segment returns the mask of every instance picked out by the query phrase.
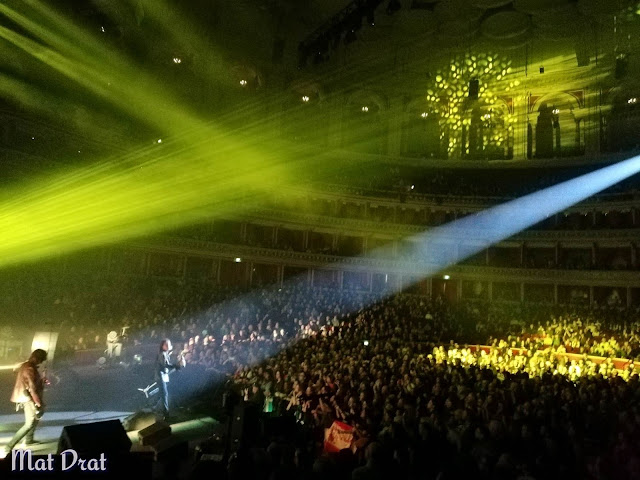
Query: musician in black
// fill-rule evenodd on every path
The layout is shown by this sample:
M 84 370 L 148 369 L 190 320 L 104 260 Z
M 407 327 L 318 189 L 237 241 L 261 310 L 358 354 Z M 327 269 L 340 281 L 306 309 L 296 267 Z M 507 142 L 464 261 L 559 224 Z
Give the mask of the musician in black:
M 164 339 L 161 343 L 154 370 L 155 370 L 154 379 L 158 384 L 160 391 L 160 412 L 165 420 L 169 418 L 169 395 L 168 390 L 169 374 L 174 371 L 182 368 L 186 365 L 184 357 L 180 356 L 174 364 L 171 360 L 172 346 L 170 339 Z

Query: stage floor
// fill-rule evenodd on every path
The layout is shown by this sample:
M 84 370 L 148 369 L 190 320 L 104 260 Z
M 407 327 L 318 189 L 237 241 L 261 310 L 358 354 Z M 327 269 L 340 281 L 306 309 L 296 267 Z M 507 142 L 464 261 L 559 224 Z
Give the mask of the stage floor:
M 56 453 L 62 430 L 66 426 L 96 422 L 116 419 L 121 421 L 134 412 L 102 411 L 98 412 L 76 411 L 67 411 L 63 412 L 50 412 L 45 415 L 38 426 L 36 433 L 36 438 L 40 443 L 29 448 L 35 454 L 41 454 Z M 195 442 L 208 438 L 218 430 L 219 422 L 210 417 L 199 417 L 171 423 L 172 436 L 184 441 Z M 24 416 L 21 412 L 10 415 L 0 415 L 0 447 L 4 447 L 9 441 L 13 435 L 24 423 Z M 139 443 L 138 436 L 138 430 L 134 430 L 127 433 L 133 444 L 132 449 L 136 449 Z
M 147 409 L 150 405 L 138 388 L 144 388 L 149 382 L 149 370 L 145 365 L 138 368 L 123 368 L 117 367 L 102 369 L 93 366 L 68 367 L 55 371 L 55 382 L 45 390 L 46 411 L 37 428 L 35 437 L 40 443 L 28 448 L 36 455 L 56 454 L 63 427 L 109 420 L 123 420 L 136 412 Z M 176 420 L 171 422 L 171 438 L 177 442 L 188 442 L 190 455 L 196 445 L 220 433 L 222 425 L 207 413 L 190 408 L 193 403 L 188 394 L 188 388 L 193 382 L 186 376 L 174 375 L 171 382 L 172 416 Z M 0 447 L 4 447 L 24 422 L 24 413 L 15 411 L 15 405 L 9 401 L 16 374 L 10 370 L 1 370 L 0 375 Z M 127 432 L 132 442 L 132 451 L 145 450 L 139 445 L 138 430 Z

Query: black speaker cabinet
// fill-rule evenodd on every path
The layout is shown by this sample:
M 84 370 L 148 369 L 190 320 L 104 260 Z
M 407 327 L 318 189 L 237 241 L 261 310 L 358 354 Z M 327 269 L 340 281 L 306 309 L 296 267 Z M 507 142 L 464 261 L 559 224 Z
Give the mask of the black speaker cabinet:
M 84 453 L 87 456 L 100 453 L 111 454 L 123 454 L 129 452 L 132 444 L 123 426 L 119 420 L 109 420 L 90 423 L 73 425 L 64 427 L 59 440 L 57 453 L 59 454 L 63 451 L 69 449 L 74 449 L 81 457 Z
M 257 405 L 247 403 L 234 407 L 233 414 L 231 419 L 230 438 L 231 445 L 232 450 L 236 450 L 241 444 L 248 445 L 254 445 L 259 441 L 261 429 L 260 420 L 260 410 Z

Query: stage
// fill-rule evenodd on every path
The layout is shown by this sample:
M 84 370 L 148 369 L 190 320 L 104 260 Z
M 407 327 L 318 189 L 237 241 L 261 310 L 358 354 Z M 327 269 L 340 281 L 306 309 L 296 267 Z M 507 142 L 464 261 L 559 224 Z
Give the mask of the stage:
M 153 380 L 148 364 L 129 367 L 119 365 L 101 369 L 97 365 L 73 366 L 68 365 L 51 372 L 51 385 L 46 388 L 44 398 L 47 407 L 35 433 L 35 439 L 40 443 L 28 447 L 34 455 L 56 454 L 63 427 L 115 420 L 122 422 L 131 418 L 137 412 L 150 411 L 155 399 L 148 400 L 137 388 L 143 388 Z M 188 447 L 187 461 L 193 461 L 195 447 L 208 439 L 223 437 L 225 426 L 212 416 L 213 410 L 202 408 L 202 373 L 195 369 L 185 369 L 184 375 L 173 375 L 170 386 L 171 406 L 171 440 L 173 444 L 180 444 L 183 452 L 185 443 Z M 1 370 L 0 375 L 0 447 L 4 447 L 24 422 L 23 412 L 16 412 L 14 404 L 9 401 L 16 374 L 10 370 Z M 150 447 L 139 445 L 139 429 L 126 432 L 132 444 L 131 452 L 150 452 Z M 147 424 L 153 422 L 151 413 L 147 413 Z M 197 386 L 195 380 L 200 382 Z
M 135 412 L 97 411 L 93 412 L 81 411 L 66 411 L 62 412 L 49 412 L 41 419 L 36 432 L 36 439 L 39 443 L 28 448 L 38 455 L 57 452 L 58 444 L 62 431 L 65 426 L 84 424 L 116 419 L 122 421 Z M 196 417 L 189 419 L 182 415 L 178 415 L 179 421 L 170 423 L 172 434 L 178 440 L 182 440 L 194 443 L 208 438 L 219 431 L 219 422 L 211 417 Z M 24 424 L 24 416 L 21 412 L 8 415 L 0 415 L 0 446 L 5 446 L 14 434 Z M 139 429 L 126 432 L 133 444 L 132 450 L 137 450 L 139 445 L 138 435 Z

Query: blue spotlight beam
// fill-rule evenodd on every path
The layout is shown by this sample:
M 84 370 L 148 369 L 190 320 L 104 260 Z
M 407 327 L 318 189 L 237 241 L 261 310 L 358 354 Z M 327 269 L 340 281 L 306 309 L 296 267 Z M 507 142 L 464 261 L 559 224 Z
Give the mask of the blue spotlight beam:
M 423 278 L 436 274 L 446 268 L 526 229 L 549 217 L 590 197 L 599 192 L 616 184 L 640 171 L 640 155 L 578 177 L 488 209 L 477 214 L 471 215 L 412 237 L 410 241 L 418 243 L 416 247 L 408 247 L 402 252 L 413 256 L 428 253 L 432 261 L 417 273 Z M 467 242 L 459 242 L 459 247 L 457 252 L 450 246 L 453 237 Z

